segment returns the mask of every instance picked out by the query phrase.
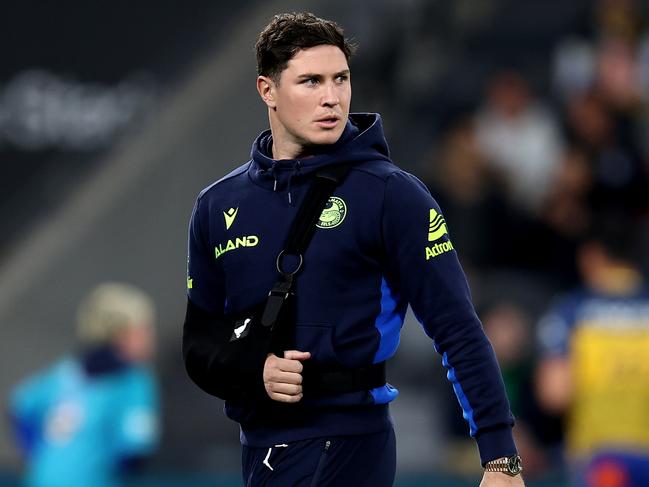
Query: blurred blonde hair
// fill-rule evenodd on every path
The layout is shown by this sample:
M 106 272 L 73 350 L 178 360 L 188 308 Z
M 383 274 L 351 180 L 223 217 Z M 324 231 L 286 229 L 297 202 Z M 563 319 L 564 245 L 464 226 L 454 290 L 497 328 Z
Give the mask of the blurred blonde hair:
M 155 318 L 155 310 L 153 302 L 149 295 L 133 285 L 115 282 L 107 282 L 99 285 L 86 296 L 79 306 L 77 313 L 77 332 L 81 341 L 88 343 L 99 343 L 111 341 L 117 333 L 127 327 L 136 326 L 153 325 Z

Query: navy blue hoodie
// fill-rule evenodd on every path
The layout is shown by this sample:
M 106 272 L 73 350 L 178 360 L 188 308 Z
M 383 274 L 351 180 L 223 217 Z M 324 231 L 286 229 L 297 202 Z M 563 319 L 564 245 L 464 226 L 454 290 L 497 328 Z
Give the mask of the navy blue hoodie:
M 352 114 L 340 141 L 305 159 L 276 161 L 271 158 L 272 139 L 270 131 L 263 132 L 254 142 L 251 160 L 201 192 L 194 207 L 189 232 L 188 295 L 191 304 L 214 315 L 240 312 L 262 301 L 277 278 L 275 260 L 282 247 L 290 225 L 316 171 L 325 165 L 352 164 L 352 170 L 330 199 L 304 258 L 305 263 L 297 281 L 295 349 L 312 353 L 310 361 L 324 368 L 328 366 L 356 368 L 388 360 L 396 351 L 406 309 L 409 303 L 443 360 L 473 437 L 477 440 L 483 462 L 515 453 L 511 430 L 513 422 L 497 363 L 472 305 L 470 293 L 440 209 L 421 181 L 391 163 L 380 117 L 375 114 Z M 391 384 L 371 390 L 301 400 L 301 420 L 291 425 L 246 423 L 249 412 L 226 402 L 226 413 L 241 424 L 241 442 L 254 447 L 263 447 L 312 437 L 372 433 L 390 427 L 388 405 L 399 393 Z M 184 339 L 189 376 L 195 379 L 210 366 L 195 352 L 201 344 L 186 331 Z

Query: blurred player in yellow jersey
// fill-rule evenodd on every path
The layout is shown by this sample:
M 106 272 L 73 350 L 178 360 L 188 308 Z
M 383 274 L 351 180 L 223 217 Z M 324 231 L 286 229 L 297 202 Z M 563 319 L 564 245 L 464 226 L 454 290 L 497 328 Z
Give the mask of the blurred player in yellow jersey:
M 566 414 L 566 452 L 574 473 L 574 484 L 580 487 L 649 487 L 649 290 L 638 268 L 633 262 L 633 225 L 620 218 L 608 218 L 597 222 L 590 235 L 579 248 L 578 263 L 584 287 L 559 300 L 541 321 L 539 328 L 539 340 L 543 356 L 537 372 L 537 391 L 540 404 L 551 413 Z

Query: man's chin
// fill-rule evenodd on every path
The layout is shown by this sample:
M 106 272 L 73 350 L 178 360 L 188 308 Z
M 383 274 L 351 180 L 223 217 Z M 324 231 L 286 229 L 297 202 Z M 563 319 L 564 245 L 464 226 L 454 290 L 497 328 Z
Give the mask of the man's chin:
M 310 145 L 318 146 L 319 145 L 330 145 L 334 144 L 338 141 L 342 134 L 343 130 L 334 130 L 316 134 L 310 139 Z

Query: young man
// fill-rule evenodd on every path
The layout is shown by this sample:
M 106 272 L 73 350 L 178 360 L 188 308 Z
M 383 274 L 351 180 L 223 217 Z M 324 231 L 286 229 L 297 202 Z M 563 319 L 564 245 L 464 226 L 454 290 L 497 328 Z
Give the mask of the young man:
M 311 187 L 315 173 L 323 168 L 350 164 L 351 170 L 323 210 L 297 279 L 294 330 L 295 349 L 268 355 L 252 380 L 265 400 L 226 402 L 226 414 L 241 425 L 245 486 L 357 485 L 392 486 L 395 473 L 395 438 L 387 406 L 399 392 L 383 379 L 368 386 L 366 370 L 382 370 L 382 364 L 395 353 L 406 308 L 409 302 L 439 350 L 487 469 L 482 486 L 523 485 L 511 429 L 513 423 L 497 364 L 471 303 L 468 288 L 440 210 L 421 182 L 391 163 L 378 114 L 349 114 L 351 91 L 349 62 L 353 49 L 335 23 L 304 13 L 277 15 L 261 33 L 257 42 L 258 93 L 268 108 L 270 130 L 262 133 L 253 144 L 252 159 L 202 192 L 196 202 L 189 229 L 188 306 L 183 345 L 186 368 L 191 378 L 205 391 L 220 396 L 220 385 L 229 380 L 213 342 L 221 327 L 227 327 L 228 319 L 264 300 L 277 278 L 276 262 L 301 202 Z M 325 376 L 344 386 L 344 392 L 313 393 L 313 385 Z

